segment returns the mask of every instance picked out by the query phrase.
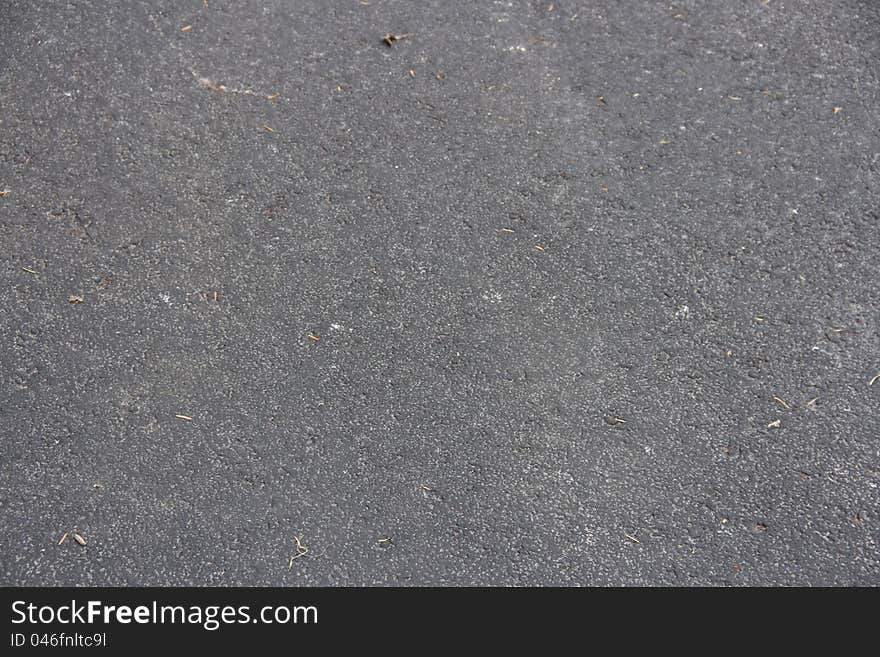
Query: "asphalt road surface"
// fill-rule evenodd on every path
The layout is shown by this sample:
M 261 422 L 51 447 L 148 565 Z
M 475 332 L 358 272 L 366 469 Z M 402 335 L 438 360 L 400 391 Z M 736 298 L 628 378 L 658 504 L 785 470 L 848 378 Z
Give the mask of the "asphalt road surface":
M 639 585 L 880 584 L 880 378 L 880 281 L 880 4 L 871 0 L 434 2 L 347 1 L 7 2 L 0 13 L 0 336 L 0 570 L 3 584 L 180 585 Z

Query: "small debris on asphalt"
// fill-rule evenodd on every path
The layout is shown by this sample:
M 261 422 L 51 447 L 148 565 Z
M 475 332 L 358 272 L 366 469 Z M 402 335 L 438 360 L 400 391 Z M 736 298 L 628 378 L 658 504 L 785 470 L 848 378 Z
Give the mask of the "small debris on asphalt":
M 217 83 L 212 80 L 208 78 L 200 78 L 198 82 L 200 86 L 208 90 L 220 93 L 223 93 L 227 91 L 227 86 Z
M 64 532 L 60 539 L 57 545 L 61 545 L 65 543 L 68 538 L 69 534 L 69 532 Z
M 72 304 L 76 304 L 84 302 L 83 301 L 83 297 L 78 295 L 69 295 L 67 299 L 68 302 Z
M 1 190 L 0 191 L 0 197 L 4 197 L 10 194 L 11 194 L 11 190 L 5 189 Z
M 392 537 L 388 536 L 387 536 L 377 539 L 377 543 L 387 543 L 392 542 Z
M 389 33 L 382 38 L 382 40 L 390 49 L 394 42 L 402 40 L 409 38 L 409 34 L 399 34 L 397 35 Z
M 759 522 L 757 523 L 756 523 L 754 527 L 754 531 L 759 532 L 763 532 L 767 531 L 768 527 L 765 523 Z
M 613 426 L 626 423 L 626 420 L 615 416 L 605 416 L 604 419 L 607 424 Z
M 269 133 L 274 133 L 275 131 L 274 129 L 269 126 L 265 124 L 263 125 L 262 126 L 263 130 Z
M 74 540 L 80 545 L 85 547 L 87 543 L 83 536 L 76 532 L 74 532 L 73 535 Z
M 790 409 L 790 405 L 783 400 L 777 396 L 773 396 L 773 399 L 786 409 Z
M 319 339 L 317 336 L 311 333 L 310 333 L 306 336 L 310 339 L 314 341 L 318 341 Z
M 187 26 L 183 26 L 180 30 L 182 32 L 188 32 L 192 30 L 192 25 L 185 25 Z
M 640 544 L 640 540 L 633 536 L 627 533 L 623 534 L 630 540 L 635 543 Z
M 189 416 L 181 414 L 177 414 L 174 416 L 178 419 L 180 419 L 188 421 L 192 421 L 194 419 L 190 416 Z
M 838 114 L 841 110 L 842 112 L 842 107 L 833 107 L 833 114 Z
M 768 424 L 766 428 L 778 428 L 781 424 L 781 420 L 777 419 Z
M 22 267 L 21 269 L 26 272 L 35 275 L 39 275 L 38 272 L 30 268 L 26 267 Z
M 874 383 L 879 379 L 880 379 L 880 373 L 878 373 L 871 379 L 870 380 L 868 383 L 869 386 L 873 386 Z
M 291 570 L 294 561 L 299 558 L 306 555 L 310 551 L 307 547 L 302 544 L 300 537 L 294 536 L 295 545 L 296 553 L 290 557 L 288 566 L 288 570 Z

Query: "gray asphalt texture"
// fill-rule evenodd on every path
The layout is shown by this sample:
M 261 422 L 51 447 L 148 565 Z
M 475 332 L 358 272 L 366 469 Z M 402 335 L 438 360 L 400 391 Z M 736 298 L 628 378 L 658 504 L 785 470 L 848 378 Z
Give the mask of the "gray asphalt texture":
M 612 0 L 519 2 L 262 1 L 34 2 L 5 1 L 0 17 L 0 277 L 3 290 L 0 365 L 0 560 L 3 585 L 181 585 L 821 585 L 880 585 L 880 379 L 880 258 L 880 3 L 869 1 L 619 2 Z M 386 46 L 384 34 L 409 35 Z

